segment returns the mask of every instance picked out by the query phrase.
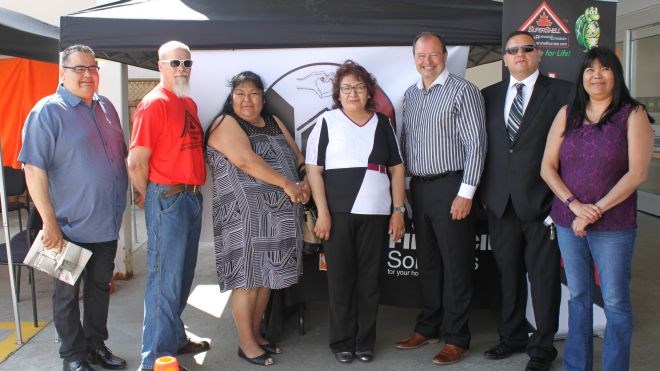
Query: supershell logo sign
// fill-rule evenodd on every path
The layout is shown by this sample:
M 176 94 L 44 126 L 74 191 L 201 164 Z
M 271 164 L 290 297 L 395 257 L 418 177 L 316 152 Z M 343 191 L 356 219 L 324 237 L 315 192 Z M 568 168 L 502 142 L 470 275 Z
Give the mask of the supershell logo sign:
M 332 91 L 335 72 L 340 64 L 334 63 L 312 63 L 295 68 L 285 73 L 274 82 L 266 91 L 266 104 L 270 111 L 280 118 L 285 123 L 303 152 L 306 150 L 307 139 L 319 116 L 333 107 Z M 376 105 L 376 110 L 393 117 L 394 109 L 389 99 L 378 86 L 374 98 Z
M 395 243 L 390 240 L 389 246 L 386 259 L 387 275 L 393 277 L 415 277 L 419 276 L 416 249 L 417 251 L 415 235 L 406 233 L 400 242 Z M 492 250 L 489 243 L 489 239 L 487 235 L 475 235 L 475 252 L 474 271 L 479 270 L 480 264 L 477 252 L 482 251 Z

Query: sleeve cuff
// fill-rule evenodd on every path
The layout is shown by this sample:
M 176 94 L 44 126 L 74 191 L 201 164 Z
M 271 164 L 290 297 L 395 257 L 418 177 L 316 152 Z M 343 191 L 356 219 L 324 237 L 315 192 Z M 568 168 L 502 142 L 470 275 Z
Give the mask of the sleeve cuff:
M 461 197 L 469 199 L 473 199 L 477 187 L 464 183 L 463 184 L 462 182 L 457 195 Z

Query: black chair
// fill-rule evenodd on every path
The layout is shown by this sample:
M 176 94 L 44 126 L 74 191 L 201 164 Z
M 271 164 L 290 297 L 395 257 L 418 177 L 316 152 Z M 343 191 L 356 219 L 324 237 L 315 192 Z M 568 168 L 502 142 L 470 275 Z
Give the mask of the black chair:
M 25 266 L 28 270 L 29 280 L 31 287 L 33 317 L 34 327 L 38 327 L 35 284 L 34 273 L 34 269 L 23 262 L 30 248 L 32 242 L 42 227 L 42 221 L 38 211 L 34 207 L 29 210 L 27 226 L 26 230 L 19 232 L 11 238 L 11 252 L 16 289 L 16 297 L 20 302 L 20 286 L 21 268 Z M 0 265 L 8 265 L 6 246 L 6 242 L 0 245 Z
M 19 200 L 15 201 L 7 201 L 7 212 L 17 211 L 19 220 L 19 230 L 23 231 L 21 210 L 25 210 L 27 214 L 29 211 L 29 200 L 24 173 L 22 170 L 18 170 L 8 166 L 3 166 L 3 171 L 4 175 L 6 196 L 10 197 L 13 196 L 24 196 L 25 202 Z

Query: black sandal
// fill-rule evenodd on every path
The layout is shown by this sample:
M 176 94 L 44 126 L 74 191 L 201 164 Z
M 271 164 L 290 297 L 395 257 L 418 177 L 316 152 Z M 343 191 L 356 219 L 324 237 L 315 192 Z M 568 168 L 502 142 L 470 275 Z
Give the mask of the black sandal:
M 258 356 L 251 358 L 247 357 L 240 347 L 238 349 L 238 356 L 253 364 L 263 366 L 269 366 L 274 364 L 274 363 L 271 357 L 266 352 Z M 267 362 L 270 361 L 270 363 Z
M 260 344 L 261 348 L 269 354 L 281 354 L 282 352 L 280 347 L 276 344 L 271 342 L 272 343 Z

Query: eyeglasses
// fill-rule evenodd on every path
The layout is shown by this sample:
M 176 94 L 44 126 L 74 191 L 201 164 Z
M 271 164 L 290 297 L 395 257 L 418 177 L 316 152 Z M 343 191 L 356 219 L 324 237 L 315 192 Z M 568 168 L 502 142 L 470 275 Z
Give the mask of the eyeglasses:
M 81 75 L 86 73 L 87 72 L 90 74 L 97 74 L 100 69 L 100 67 L 96 65 L 88 66 L 76 65 L 78 66 L 62 66 L 62 68 L 67 69 L 73 70 L 76 73 Z
M 182 63 L 185 68 L 190 68 L 194 62 L 190 59 L 182 60 L 170 59 L 172 60 L 161 60 L 160 62 L 168 63 L 170 67 L 174 68 L 178 68 Z
M 525 53 L 529 53 L 537 49 L 537 47 L 533 45 L 523 45 L 525 46 L 505 48 L 505 52 L 510 55 L 514 55 L 518 54 L 519 50 L 521 50 Z
M 357 94 L 362 94 L 366 92 L 367 88 L 366 84 L 360 84 L 355 86 L 345 85 L 340 86 L 340 90 L 342 94 L 350 95 L 354 89 Z

